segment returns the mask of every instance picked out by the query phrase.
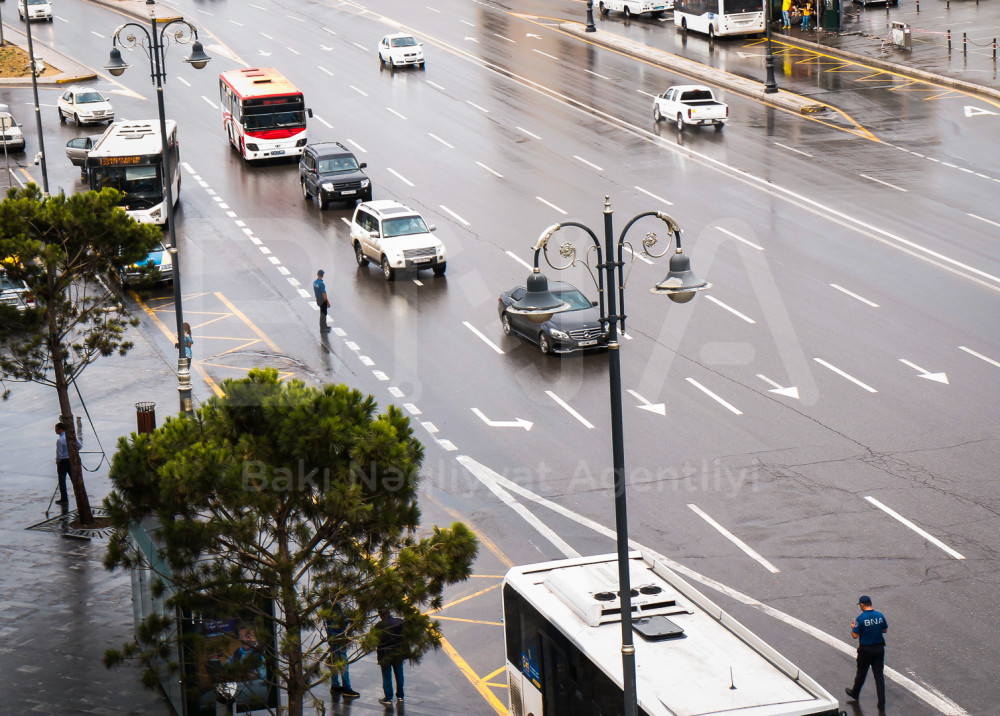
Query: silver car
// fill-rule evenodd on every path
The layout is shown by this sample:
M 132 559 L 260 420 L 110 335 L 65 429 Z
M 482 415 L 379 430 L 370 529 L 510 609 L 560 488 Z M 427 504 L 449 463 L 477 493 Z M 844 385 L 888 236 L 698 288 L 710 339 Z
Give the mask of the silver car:
M 26 283 L 22 282 L 17 282 L 7 277 L 6 273 L 0 269 L 0 305 L 13 306 L 22 311 L 35 306 L 35 300 Z

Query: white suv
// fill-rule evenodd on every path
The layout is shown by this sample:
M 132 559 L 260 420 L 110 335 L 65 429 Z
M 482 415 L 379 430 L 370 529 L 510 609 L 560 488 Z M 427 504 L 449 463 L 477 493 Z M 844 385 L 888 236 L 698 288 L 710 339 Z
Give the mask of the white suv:
M 52 3 L 47 0 L 18 0 L 18 13 L 21 20 L 25 19 L 26 14 L 29 20 L 44 20 L 53 21 Z
M 446 269 L 446 253 L 444 244 L 430 233 L 435 230 L 435 226 L 426 224 L 419 213 L 395 201 L 387 200 L 377 200 L 358 204 L 351 221 L 350 236 L 358 265 L 364 267 L 371 261 L 379 265 L 386 280 L 393 280 L 397 271 L 405 270 L 433 269 L 435 276 L 444 276 Z
M 393 70 L 398 66 L 415 65 L 423 69 L 425 64 L 422 46 L 414 37 L 404 33 L 396 33 L 382 37 L 379 43 L 379 53 L 380 67 L 386 64 Z

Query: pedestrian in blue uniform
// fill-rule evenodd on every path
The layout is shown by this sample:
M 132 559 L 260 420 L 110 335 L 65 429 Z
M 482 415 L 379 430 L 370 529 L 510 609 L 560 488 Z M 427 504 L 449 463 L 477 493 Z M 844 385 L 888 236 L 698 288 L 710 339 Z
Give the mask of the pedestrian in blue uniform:
M 323 270 L 318 270 L 316 279 L 313 284 L 314 293 L 317 304 L 320 310 L 320 332 L 328 332 L 331 330 L 327 323 L 327 315 L 330 304 L 326 291 L 326 287 L 323 278 L 325 274 Z
M 392 616 L 389 610 L 384 608 L 379 610 L 380 621 L 375 625 L 379 636 L 379 640 L 376 651 L 378 665 L 380 666 L 383 682 L 384 697 L 378 703 L 391 707 L 393 700 L 393 676 L 395 681 L 397 704 L 402 707 L 404 700 L 404 684 L 403 661 L 400 651 L 402 644 L 402 629 L 403 621 L 398 617 Z
M 862 611 L 852 624 L 852 638 L 857 639 L 859 643 L 857 654 L 857 670 L 853 687 L 844 689 L 852 702 L 857 700 L 870 667 L 876 685 L 877 697 L 877 706 L 881 712 L 885 707 L 885 684 L 883 675 L 885 643 L 884 634 L 889 629 L 885 616 L 873 608 L 871 598 L 865 594 L 858 599 Z

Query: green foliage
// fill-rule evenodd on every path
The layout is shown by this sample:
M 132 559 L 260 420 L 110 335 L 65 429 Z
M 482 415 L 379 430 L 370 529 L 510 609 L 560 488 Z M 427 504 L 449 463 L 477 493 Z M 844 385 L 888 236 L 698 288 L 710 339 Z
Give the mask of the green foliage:
M 35 299 L 35 307 L 26 311 L 0 311 L 0 377 L 59 387 L 59 383 L 73 381 L 84 368 L 99 357 L 117 353 L 124 355 L 133 345 L 124 337 L 128 326 L 134 324 L 121 297 L 109 288 L 108 276 L 120 266 L 143 260 L 161 238 L 158 227 L 138 224 L 117 205 L 121 194 L 111 189 L 43 198 L 38 187 L 31 183 L 25 189 L 10 189 L 0 205 L 0 263 L 10 280 L 26 282 Z M 60 363 L 61 371 L 53 375 L 54 362 Z
M 267 622 L 273 603 L 278 645 L 268 645 L 264 656 L 289 696 L 290 714 L 308 688 L 375 648 L 379 636 L 373 628 L 378 608 L 388 607 L 404 618 L 403 654 L 414 661 L 441 643 L 438 624 L 421 612 L 440 605 L 444 586 L 467 579 L 478 548 L 475 536 L 461 522 L 417 538 L 420 521 L 417 493 L 423 448 L 414 437 L 408 418 L 392 405 L 380 414 L 373 398 L 343 385 L 308 387 L 299 381 L 279 382 L 276 370 L 252 370 L 246 379 L 225 381 L 223 398 L 212 398 L 192 417 L 170 418 L 152 434 L 120 439 L 110 471 L 113 489 L 105 503 L 115 529 L 104 564 L 110 569 L 137 563 L 127 530 L 135 523 L 155 524 L 160 576 L 168 586 L 168 605 L 188 614 L 201 612 Z M 328 641 L 324 626 L 336 601 L 343 633 Z M 330 662 L 331 644 L 349 649 L 349 659 Z

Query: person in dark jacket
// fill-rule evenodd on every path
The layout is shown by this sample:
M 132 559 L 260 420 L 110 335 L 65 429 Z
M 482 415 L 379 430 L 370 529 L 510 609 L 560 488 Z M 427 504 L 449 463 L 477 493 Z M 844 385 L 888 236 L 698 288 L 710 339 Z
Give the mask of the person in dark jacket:
M 859 605 L 862 611 L 852 624 L 852 638 L 858 639 L 857 666 L 854 686 L 844 689 L 852 702 L 857 700 L 870 667 L 876 685 L 877 707 L 881 713 L 885 707 L 884 659 L 885 649 L 884 635 L 888 629 L 888 622 L 884 615 L 873 609 L 871 597 L 864 595 L 859 598 Z
M 393 676 L 395 679 L 397 704 L 402 704 L 404 700 L 404 688 L 403 659 L 401 655 L 402 639 L 402 618 L 392 616 L 388 609 L 380 609 L 379 613 L 380 621 L 376 624 L 376 628 L 379 632 L 379 643 L 376 650 L 377 662 L 381 669 L 383 684 L 384 697 L 378 702 L 385 705 L 391 705 L 393 700 Z

